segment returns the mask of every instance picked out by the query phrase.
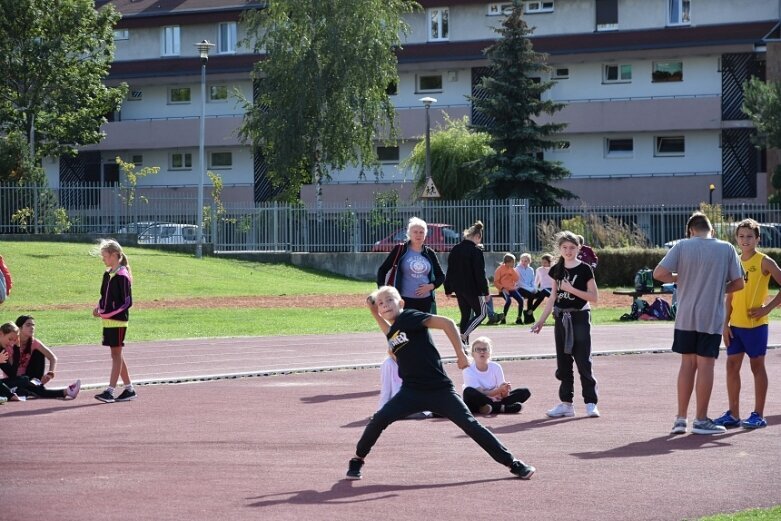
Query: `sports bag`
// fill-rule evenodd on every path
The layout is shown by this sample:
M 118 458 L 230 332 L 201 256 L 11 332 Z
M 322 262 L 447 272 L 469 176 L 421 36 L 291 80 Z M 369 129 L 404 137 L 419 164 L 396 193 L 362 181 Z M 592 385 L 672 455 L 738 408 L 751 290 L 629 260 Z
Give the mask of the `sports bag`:
M 639 292 L 653 292 L 654 289 L 653 272 L 650 268 L 642 268 L 636 272 L 635 279 L 635 290 Z

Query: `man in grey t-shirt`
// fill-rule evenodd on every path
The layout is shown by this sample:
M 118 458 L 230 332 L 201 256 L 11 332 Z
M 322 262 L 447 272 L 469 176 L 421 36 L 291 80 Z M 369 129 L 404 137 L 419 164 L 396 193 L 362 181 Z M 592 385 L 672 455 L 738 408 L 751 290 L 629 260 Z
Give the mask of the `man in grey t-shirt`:
M 678 413 L 671 433 L 686 433 L 688 405 L 694 390 L 696 398 L 696 414 L 692 429 L 694 434 L 714 434 L 725 432 L 725 428 L 715 424 L 706 416 L 713 385 L 715 360 L 718 356 L 724 321 L 724 294 L 743 289 L 744 283 L 742 267 L 735 248 L 729 243 L 712 238 L 712 226 L 706 215 L 696 211 L 690 218 L 687 224 L 688 239 L 677 242 L 656 267 L 653 274 L 654 278 L 664 283 L 675 282 L 677 286 L 677 309 L 672 350 L 682 355 L 677 383 Z

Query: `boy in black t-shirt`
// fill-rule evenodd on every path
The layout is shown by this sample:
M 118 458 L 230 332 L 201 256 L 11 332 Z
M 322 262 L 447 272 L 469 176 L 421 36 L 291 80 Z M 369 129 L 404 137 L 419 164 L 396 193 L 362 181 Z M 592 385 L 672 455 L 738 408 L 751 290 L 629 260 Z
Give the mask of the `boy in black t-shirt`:
M 372 417 L 357 445 L 356 456 L 350 460 L 347 479 L 362 479 L 361 468 L 366 457 L 384 429 L 394 422 L 415 413 L 427 410 L 449 419 L 480 445 L 496 461 L 510 468 L 511 473 L 523 479 L 530 479 L 536 469 L 514 458 L 495 436 L 475 419 L 466 406 L 443 368 L 441 359 L 429 332 L 429 328 L 442 329 L 454 347 L 459 369 L 469 367 L 469 361 L 464 353 L 459 333 L 454 321 L 446 317 L 410 310 L 403 310 L 404 303 L 395 287 L 383 286 L 369 296 L 366 304 L 388 340 L 389 347 L 396 358 L 402 383 L 401 390 Z

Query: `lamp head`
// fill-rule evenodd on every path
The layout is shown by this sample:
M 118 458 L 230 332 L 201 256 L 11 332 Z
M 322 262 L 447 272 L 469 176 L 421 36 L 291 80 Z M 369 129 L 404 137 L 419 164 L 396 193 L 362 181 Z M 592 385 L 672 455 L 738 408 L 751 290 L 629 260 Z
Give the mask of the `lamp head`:
M 431 97 L 424 97 L 419 99 L 419 101 L 423 103 L 426 108 L 430 107 L 432 103 L 436 103 L 438 99 Z
M 715 189 L 715 186 L 712 182 L 709 186 L 709 190 L 712 191 L 716 190 Z
M 193 45 L 197 47 L 199 54 L 200 60 L 204 63 L 208 62 L 208 58 L 209 50 L 216 45 L 212 43 L 211 44 L 208 40 L 204 40 L 199 43 Z

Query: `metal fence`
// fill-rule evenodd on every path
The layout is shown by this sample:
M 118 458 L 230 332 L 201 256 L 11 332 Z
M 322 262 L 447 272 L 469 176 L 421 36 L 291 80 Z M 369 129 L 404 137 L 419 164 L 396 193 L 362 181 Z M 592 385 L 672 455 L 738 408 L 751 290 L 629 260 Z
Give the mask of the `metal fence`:
M 695 207 L 655 205 L 633 206 L 578 206 L 549 208 L 529 207 L 526 200 L 468 201 L 421 201 L 414 204 L 383 207 L 372 205 L 324 205 L 318 209 L 295 204 L 265 203 L 250 207 L 231 205 L 219 207 L 208 195 L 205 199 L 204 239 L 218 252 L 259 251 L 310 252 L 343 252 L 386 251 L 390 245 L 403 239 L 408 218 L 416 216 L 450 231 L 437 244 L 437 249 L 447 249 L 458 240 L 457 234 L 479 219 L 486 224 L 484 242 L 487 251 L 536 252 L 550 250 L 553 233 L 564 227 L 585 236 L 587 242 L 596 246 L 661 246 L 684 235 L 685 224 Z M 182 226 L 197 224 L 197 198 L 191 193 L 157 195 L 151 187 L 132 191 L 122 187 L 66 186 L 56 189 L 0 185 L 0 234 L 81 233 L 110 235 L 157 230 L 143 243 L 186 244 L 193 241 L 192 227 Z M 714 225 L 722 238 L 731 235 L 731 224 L 749 216 L 764 224 L 762 242 L 764 247 L 781 247 L 781 206 L 739 204 L 714 206 Z M 158 237 L 160 229 L 189 231 L 182 239 Z

